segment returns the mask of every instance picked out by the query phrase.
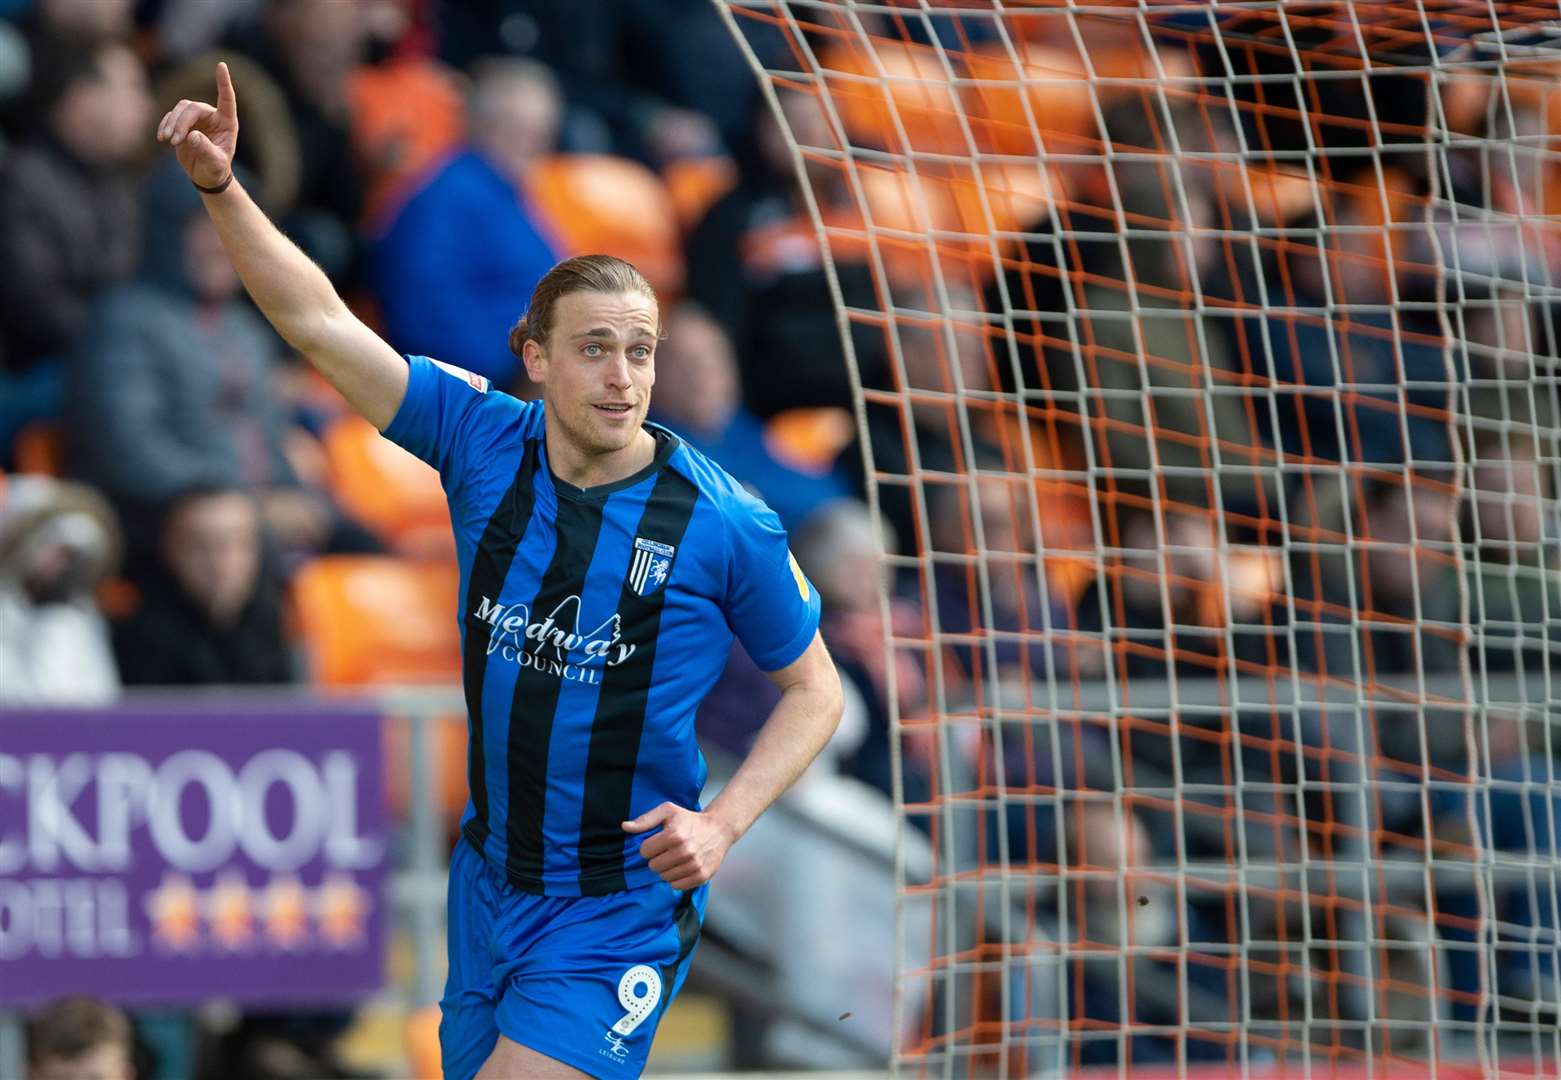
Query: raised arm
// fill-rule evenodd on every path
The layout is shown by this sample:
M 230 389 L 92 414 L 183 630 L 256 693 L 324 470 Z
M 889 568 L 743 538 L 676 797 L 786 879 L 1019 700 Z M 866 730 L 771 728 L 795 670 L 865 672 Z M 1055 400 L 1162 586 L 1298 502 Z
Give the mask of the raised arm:
M 321 270 L 272 223 L 231 175 L 238 132 L 236 97 L 226 63 L 217 64 L 217 105 L 183 99 L 161 119 L 157 139 L 172 145 L 181 166 L 203 193 L 203 202 L 246 289 L 267 319 L 291 346 L 306 357 L 360 414 L 382 431 L 394 417 L 406 392 L 408 369 L 401 357 L 350 312 Z

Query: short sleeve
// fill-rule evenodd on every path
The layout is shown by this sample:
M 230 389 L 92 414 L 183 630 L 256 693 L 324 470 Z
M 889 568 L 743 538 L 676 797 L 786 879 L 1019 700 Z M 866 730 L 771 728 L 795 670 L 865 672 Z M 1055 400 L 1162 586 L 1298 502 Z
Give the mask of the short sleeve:
M 747 498 L 729 508 L 730 570 L 725 614 L 731 629 L 758 666 L 768 673 L 785 667 L 800 657 L 812 640 L 819 624 L 821 605 L 817 589 L 807 579 L 789 550 L 786 533 L 776 514 L 759 500 Z
M 498 419 L 489 398 L 503 396 L 491 391 L 489 381 L 485 377 L 421 356 L 409 356 L 409 381 L 403 401 L 394 417 L 383 433 L 385 437 L 439 470 L 447 492 L 453 492 L 471 464 L 474 443 L 480 443 L 483 428 Z

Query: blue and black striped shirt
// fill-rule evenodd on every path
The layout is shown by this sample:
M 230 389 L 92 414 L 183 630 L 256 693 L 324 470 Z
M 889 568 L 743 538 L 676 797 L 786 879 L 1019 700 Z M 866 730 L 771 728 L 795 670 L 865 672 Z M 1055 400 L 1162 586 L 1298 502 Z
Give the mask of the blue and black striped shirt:
M 470 733 L 468 773 L 471 794 L 462 829 L 474 847 L 520 889 L 552 895 L 600 895 L 657 880 L 636 849 L 645 837 L 623 833 L 620 824 L 666 801 L 696 810 L 707 771 L 694 737 L 694 713 L 725 667 L 734 633 L 761 668 L 775 671 L 798 659 L 813 639 L 819 619 L 819 595 L 796 566 L 777 516 L 716 465 L 663 428 L 647 425 L 658 442 L 655 458 L 644 470 L 611 484 L 580 490 L 553 477 L 546 456 L 543 406 L 497 392 L 478 376 L 414 355 L 406 397 L 384 435 L 438 469 L 448 498 L 461 572 L 459 622 Z

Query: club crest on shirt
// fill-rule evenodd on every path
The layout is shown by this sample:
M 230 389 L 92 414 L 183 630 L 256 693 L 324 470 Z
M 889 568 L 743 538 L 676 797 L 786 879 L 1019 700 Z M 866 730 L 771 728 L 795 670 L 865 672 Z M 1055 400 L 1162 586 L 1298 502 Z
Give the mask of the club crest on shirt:
M 636 594 L 643 597 L 652 595 L 664 584 L 668 577 L 676 547 L 641 537 L 636 537 L 631 561 L 626 582 Z

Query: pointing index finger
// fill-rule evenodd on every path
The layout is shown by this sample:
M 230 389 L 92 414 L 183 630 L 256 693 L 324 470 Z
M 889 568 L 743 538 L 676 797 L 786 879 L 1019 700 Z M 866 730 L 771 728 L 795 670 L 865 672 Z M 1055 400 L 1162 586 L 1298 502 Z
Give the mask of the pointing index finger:
M 225 121 L 236 121 L 236 96 L 227 64 L 223 62 L 218 62 L 216 71 L 218 92 L 217 107 L 219 113 Z

